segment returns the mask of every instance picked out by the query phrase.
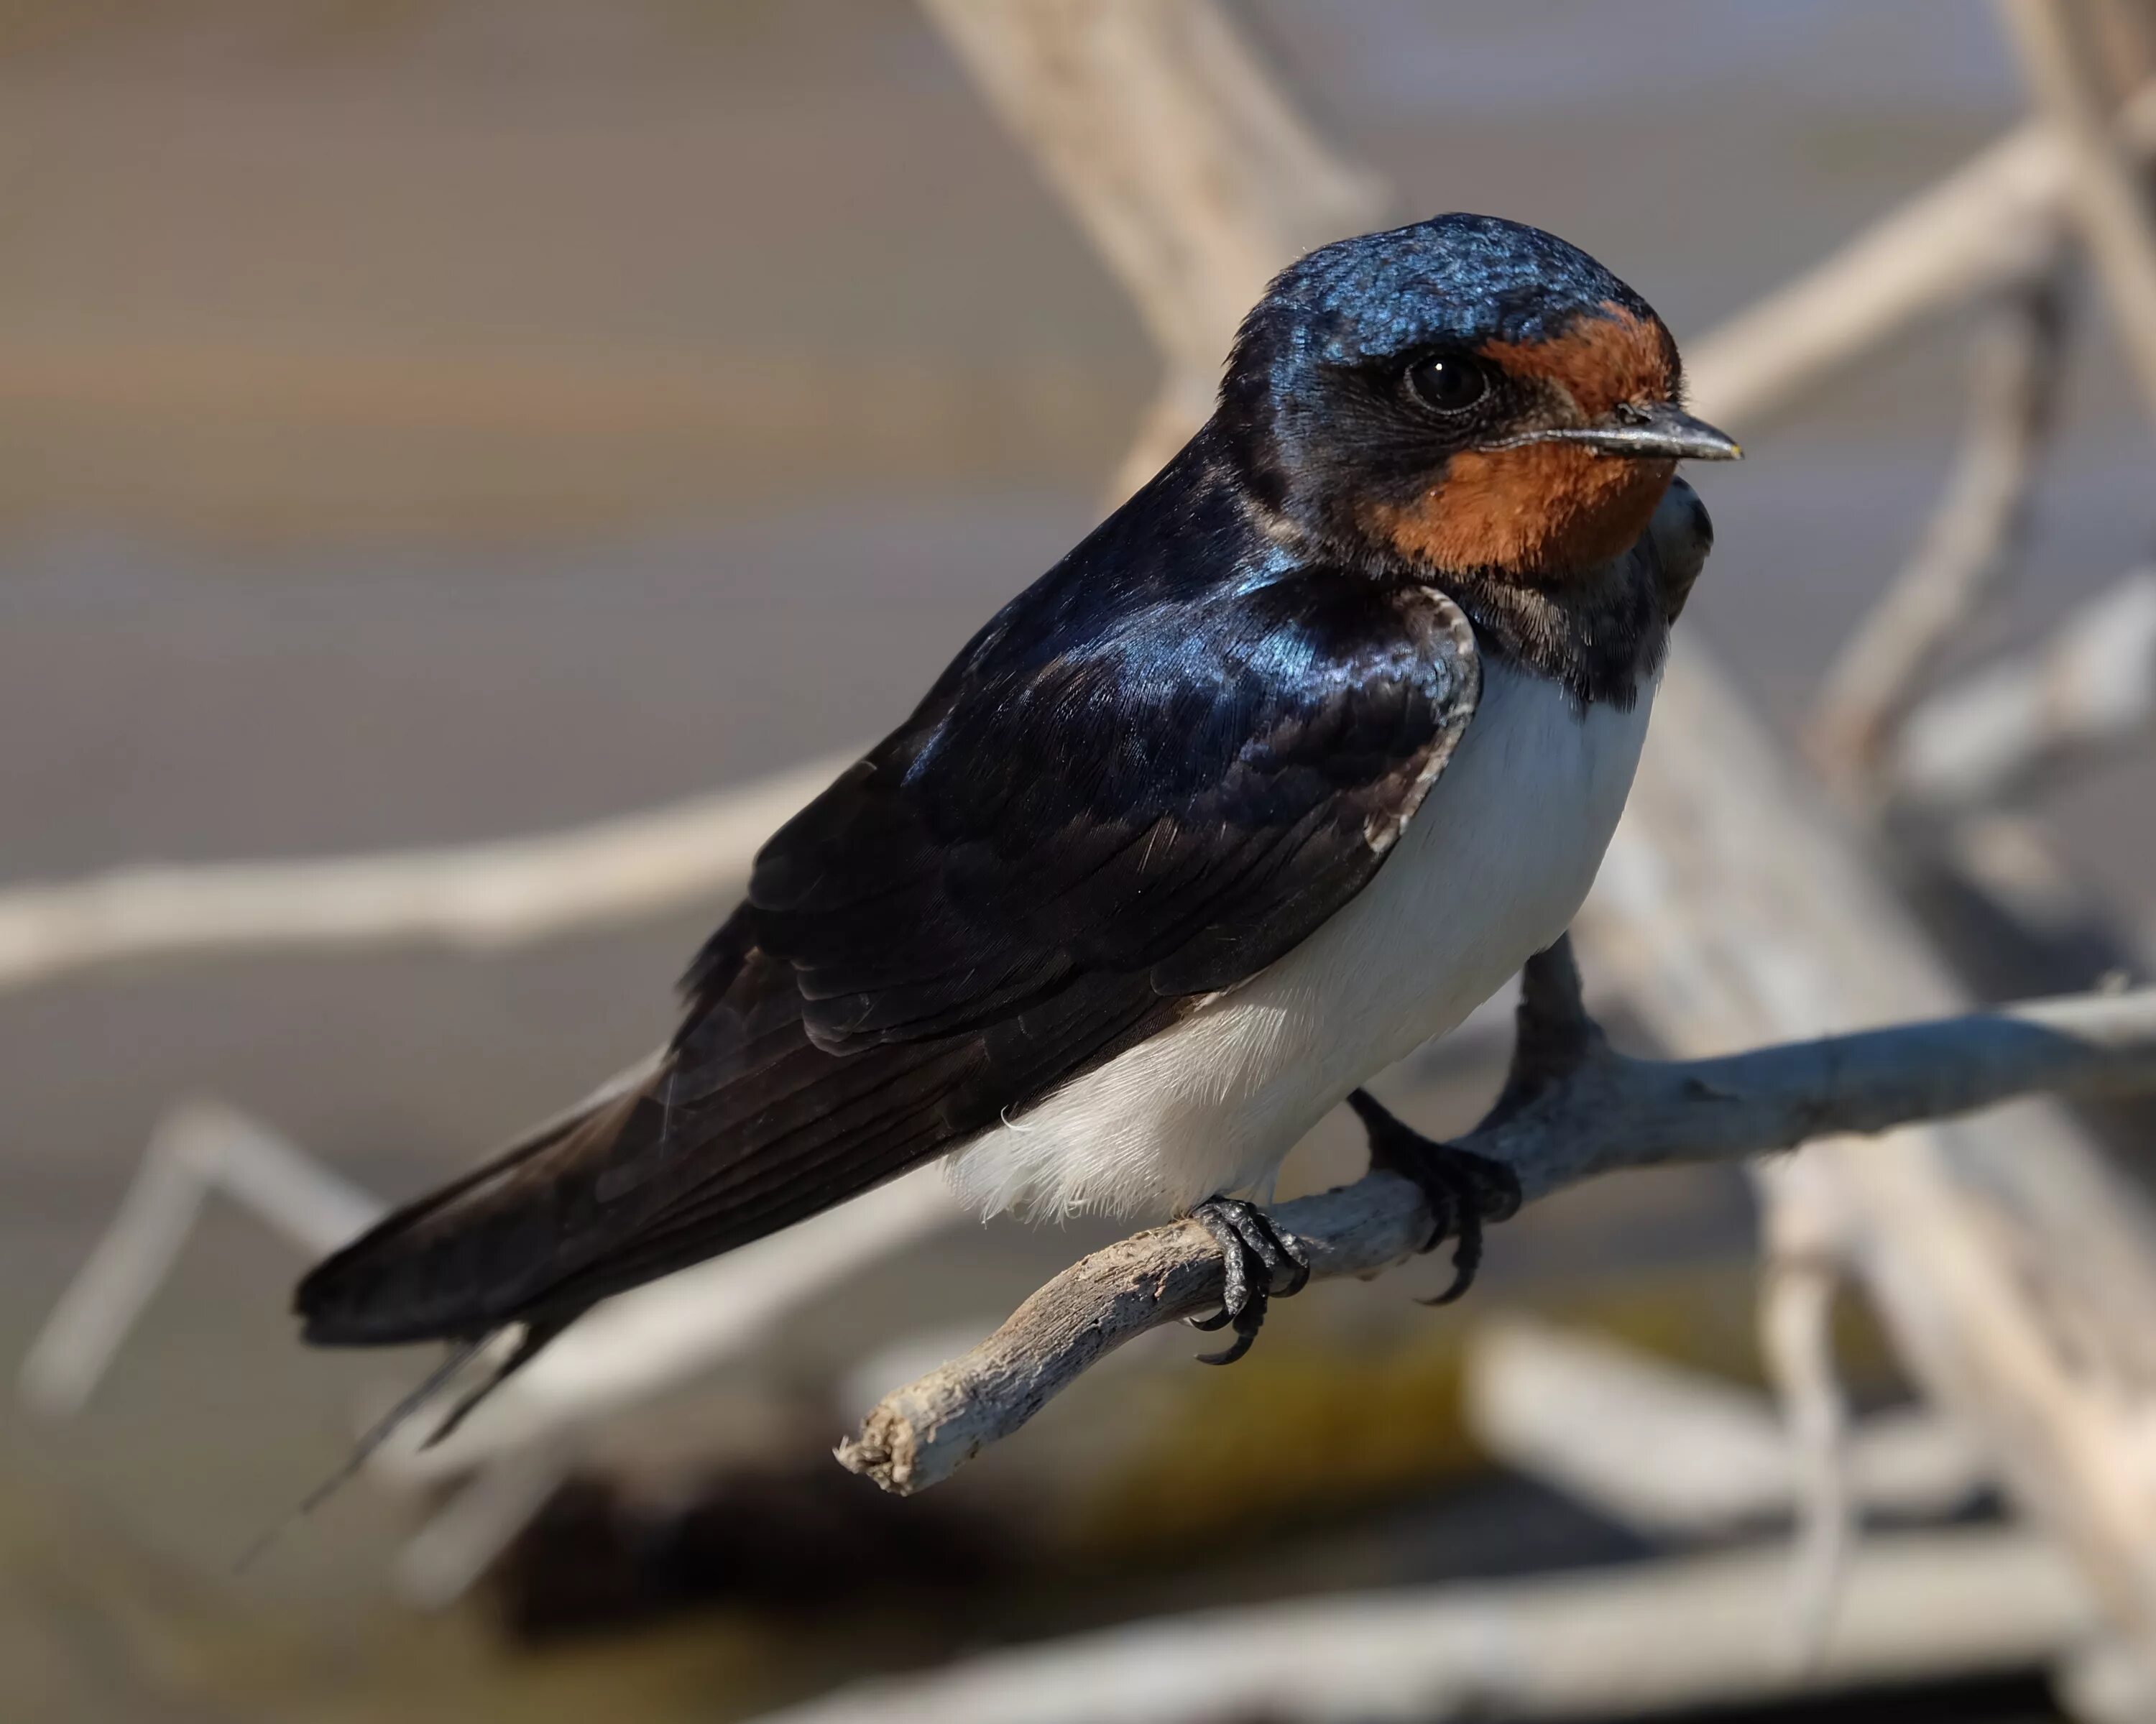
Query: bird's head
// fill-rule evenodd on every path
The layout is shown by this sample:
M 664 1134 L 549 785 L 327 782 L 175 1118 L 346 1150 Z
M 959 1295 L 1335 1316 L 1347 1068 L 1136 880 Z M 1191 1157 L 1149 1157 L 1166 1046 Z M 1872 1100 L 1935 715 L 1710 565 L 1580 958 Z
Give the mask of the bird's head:
M 1282 272 L 1245 322 L 1230 359 L 1216 422 L 1256 495 L 1291 523 L 1337 552 L 1546 586 L 1599 568 L 1640 537 L 1681 459 L 1730 459 L 1741 453 L 1732 439 L 1681 411 L 1680 360 L 1670 333 L 1648 304 L 1594 259 L 1544 231 L 1497 218 L 1457 213 L 1318 249 Z

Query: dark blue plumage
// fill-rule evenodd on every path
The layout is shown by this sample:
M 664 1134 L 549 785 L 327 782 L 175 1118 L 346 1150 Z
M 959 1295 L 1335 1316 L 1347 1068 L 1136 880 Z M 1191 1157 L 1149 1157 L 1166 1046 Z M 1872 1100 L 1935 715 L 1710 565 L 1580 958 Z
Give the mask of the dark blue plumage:
M 1676 595 L 1658 587 L 1652 557 L 1575 563 L 1567 548 L 1636 540 L 1673 467 L 1675 351 L 1642 300 L 1583 254 L 1543 233 L 1482 217 L 1450 216 L 1323 249 L 1287 269 L 1244 326 L 1214 419 L 1158 476 L 984 627 L 902 725 L 765 846 L 747 896 L 691 967 L 684 1024 L 651 1078 L 393 1217 L 309 1275 L 297 1296 L 311 1340 L 357 1343 L 475 1334 L 516 1320 L 547 1336 L 599 1297 L 785 1226 L 1019 1113 L 1281 958 L 1355 896 L 1375 874 L 1456 743 L 1476 700 L 1480 649 L 1553 678 L 1578 701 L 1626 701 L 1654 664 Z M 1540 474 L 1578 491 L 1524 511 L 1570 523 L 1515 557 L 1502 530 L 1522 510 L 1506 500 Z
M 1614 305 L 1644 320 L 1654 317 L 1651 308 L 1630 287 L 1586 253 L 1540 229 L 1498 218 L 1457 213 L 1322 248 L 1283 270 L 1245 325 L 1245 342 L 1281 336 L 1280 346 L 1336 366 L 1398 357 L 1433 343 L 1534 342 L 1554 337 L 1578 317 L 1596 316 Z

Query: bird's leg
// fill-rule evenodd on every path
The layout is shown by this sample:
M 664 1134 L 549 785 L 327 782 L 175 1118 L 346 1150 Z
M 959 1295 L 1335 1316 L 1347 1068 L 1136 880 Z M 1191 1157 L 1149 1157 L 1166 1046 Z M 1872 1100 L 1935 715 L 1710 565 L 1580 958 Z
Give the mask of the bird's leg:
M 1236 1339 L 1221 1352 L 1199 1356 L 1201 1362 L 1225 1366 L 1246 1354 L 1265 1321 L 1270 1297 L 1288 1297 L 1301 1290 L 1311 1277 L 1307 1260 L 1300 1246 L 1282 1233 L 1262 1208 L 1249 1201 L 1216 1195 L 1193 1207 L 1188 1215 L 1210 1233 L 1223 1254 L 1224 1284 L 1221 1311 L 1210 1317 L 1188 1319 L 1193 1326 L 1209 1331 L 1231 1325 Z M 1277 1290 L 1272 1283 L 1276 1275 L 1286 1277 Z
M 1368 1131 L 1372 1168 L 1389 1171 L 1411 1181 L 1422 1192 L 1435 1223 L 1424 1251 L 1434 1249 L 1450 1234 L 1457 1233 L 1453 1281 L 1442 1293 L 1422 1303 L 1443 1306 L 1461 1297 L 1471 1285 L 1482 1257 L 1484 1223 L 1507 1220 L 1518 1210 L 1523 1197 L 1517 1177 L 1505 1163 L 1421 1136 L 1397 1118 L 1368 1093 L 1359 1088 L 1347 1098 Z

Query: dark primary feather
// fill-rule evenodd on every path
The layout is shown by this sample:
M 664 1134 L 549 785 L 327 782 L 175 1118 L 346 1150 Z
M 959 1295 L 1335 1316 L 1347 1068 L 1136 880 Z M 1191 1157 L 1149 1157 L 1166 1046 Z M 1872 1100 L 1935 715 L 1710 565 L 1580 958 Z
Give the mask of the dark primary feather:
M 1365 885 L 1466 726 L 1479 684 L 1471 635 L 1450 601 L 1416 584 L 1289 559 L 1252 524 L 1218 446 L 1203 433 L 1182 457 L 975 637 L 906 722 L 773 838 L 757 859 L 747 898 L 696 961 L 681 1029 L 649 1077 L 394 1215 L 310 1275 L 297 1296 L 311 1340 L 362 1343 L 475 1334 L 517 1320 L 550 1328 L 603 1296 L 787 1226 L 949 1148 L 1170 1024 L 1199 998 L 1245 980 L 1291 948 Z

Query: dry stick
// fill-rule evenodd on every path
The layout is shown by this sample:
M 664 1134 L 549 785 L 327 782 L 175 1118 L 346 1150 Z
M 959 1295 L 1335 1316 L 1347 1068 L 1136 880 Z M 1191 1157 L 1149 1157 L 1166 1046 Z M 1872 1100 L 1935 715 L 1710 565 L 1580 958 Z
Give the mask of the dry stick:
M 1419 1724 L 1513 1718 L 1607 1719 L 1746 1704 L 1828 1688 L 1906 1684 L 1946 1669 L 1968 1674 L 2025 1671 L 2084 1643 L 2099 1624 L 2083 1590 L 2052 1549 L 2024 1533 L 1987 1528 L 1867 1539 L 1851 1562 L 1848 1604 L 1815 1672 L 1796 1673 L 1774 1650 L 1785 1556 L 1773 1549 L 1645 1562 L 1594 1572 L 1330 1596 L 1157 1619 L 1042 1644 L 988 1651 L 941 1670 L 873 1680 L 757 1720 L 762 1724 L 1170 1724 L 1263 1718 L 1281 1724 Z
M 1874 1158 L 1893 1174 L 1866 1195 L 1872 1217 L 1930 1218 L 1938 1235 L 1905 1265 L 1878 1253 L 1873 1290 L 1904 1319 L 1899 1329 L 1931 1382 L 2017 1452 L 2011 1470 L 2032 1500 L 2068 1499 L 2061 1517 L 2094 1563 L 2115 1578 L 2138 1526 L 2107 1427 L 2092 1439 L 2089 1408 L 2048 1365 L 2031 1314 L 1989 1280 L 1999 1265 L 1978 1240 L 1941 1170 L 1924 1165 L 1935 1146 L 1984 1151 L 1995 1135 L 1935 1133 Z M 2046 221 L 2065 185 L 2066 154 L 2049 131 L 2025 130 L 1712 341 L 1692 349 L 1694 388 L 1704 411 L 1741 418 L 1932 310 L 2035 268 L 2051 248 Z M 1773 1024 L 1844 1018 L 1868 993 L 1907 1001 L 1949 992 L 1896 916 L 1842 916 L 1856 949 L 1835 975 L 1793 992 L 1785 983 L 1834 940 L 1840 892 L 1796 882 L 1795 910 L 1771 901 L 1748 919 L 1737 915 L 1719 860 L 1702 881 L 1686 876 L 1682 912 L 1656 962 L 1638 969 L 1665 1033 L 1681 1044 Z M 1769 852 L 1805 849 L 1784 840 L 1811 834 L 1772 788 L 1780 782 L 1749 718 L 1697 665 L 1679 659 L 1662 704 L 1720 706 L 1704 735 L 1709 756 L 1656 764 L 1672 745 L 1653 748 L 1635 803 L 1670 807 L 1676 834 L 1722 807 L 1739 815 Z M 2054 1235 L 2079 1236 L 2090 1259 L 2120 1269 L 2133 1293 L 2112 1298 L 2126 1318 L 2148 1307 L 2133 1262 L 2139 1222 L 2113 1213 L 2115 1193 L 2073 1146 L 2041 1124 L 2018 1163 L 2000 1162 L 2001 1183 L 2040 1213 L 2049 1203 Z M 2144 91 L 2123 119 L 2133 149 L 2145 152 L 2156 131 L 2156 99 Z M 1635 890 L 1681 854 L 1641 839 L 1628 875 Z M 341 905 L 331 905 L 332 939 L 368 937 Z M 1838 881 L 1852 859 L 1831 833 L 1819 840 Z M 707 882 L 740 865 L 737 854 L 704 856 Z M 126 942 L 90 938 L 92 959 L 124 955 Z M 303 927 L 278 929 L 271 943 L 317 937 Z M 574 915 L 526 925 L 538 932 L 574 924 Z M 1640 932 L 1640 919 L 1618 916 L 1606 925 Z M 603 897 L 583 907 L 587 916 L 613 913 Z M 2105 1506 L 2124 1506 L 2107 1531 Z
M 738 890 L 757 848 L 854 759 L 851 753 L 809 762 L 741 788 L 544 836 L 465 847 L 306 861 L 135 867 L 79 881 L 18 886 L 0 894 L 0 991 L 106 963 L 252 951 L 368 948 L 404 943 L 490 950 L 572 930 L 634 921 Z
M 2156 1369 L 2146 1341 L 2156 1302 L 2148 1219 L 2133 1193 L 2053 1114 L 2036 1113 L 2009 1129 L 2003 1121 L 1916 1131 L 1876 1151 L 1843 1141 L 1815 1149 L 1809 1167 L 1767 1174 L 1768 1188 L 1797 1178 L 1830 1182 L 1856 1233 L 1856 1266 L 1913 1375 L 1989 1445 L 2015 1498 L 2063 1539 L 2144 1661 L 2156 1642 L 2156 1534 L 2138 1425 Z M 1592 917 L 1608 948 L 1630 955 L 1625 982 L 1650 1021 L 1679 1047 L 1707 1038 L 1755 1037 L 1863 1010 L 1933 1010 L 1958 993 L 1856 854 L 1780 768 L 1727 690 L 1695 659 L 1673 667 L 1651 746 Z M 1706 412 L 1727 411 L 1702 391 Z
M 2156 1228 L 2129 1192 L 2056 1111 L 2039 1108 L 2008 1121 L 1918 1127 L 1876 1147 L 1833 1141 L 1817 1151 L 1859 1231 L 1863 1279 L 1923 1386 L 1989 1444 L 2014 1495 L 2066 1542 L 2120 1627 L 2143 1647 L 2156 1645 L 2156 1503 L 2134 1415 L 2156 1378 Z M 1698 1047 L 1799 1034 L 1862 1016 L 1951 1010 L 1960 992 L 1833 814 L 1790 778 L 1772 741 L 1689 641 L 1673 659 L 1630 806 L 1589 911 L 1598 942 L 1625 959 L 1622 983 L 1670 1045 Z M 2064 146 L 2046 128 L 1987 157 L 1735 326 L 1727 344 L 1693 350 L 1693 396 L 1702 413 L 1741 428 L 1763 395 L 1819 373 L 1917 310 L 2028 273 L 2051 253 L 2051 211 L 2067 173 Z M 1121 115 L 1126 93 L 1090 35 L 1128 38 L 1132 4 L 946 7 L 945 28 L 1037 32 L 1045 53 L 1015 61 L 1048 69 L 1034 83 L 998 91 L 1005 110 Z M 1064 189 L 1078 201 L 1140 198 L 1173 182 L 1155 164 L 1111 156 Z M 1184 78 L 1176 100 L 1194 110 L 1222 103 L 1219 84 Z M 2123 120 L 2138 134 L 2156 121 L 2147 91 Z M 1247 280 L 1232 295 L 1208 285 L 1205 304 L 1252 297 L 1260 283 Z M 1090 135 L 1115 141 L 1117 126 L 1094 122 Z
M 1383 182 L 1330 151 L 1266 73 L 1258 59 L 1213 0 L 923 0 L 997 113 L 1033 154 L 1135 303 L 1165 362 L 1166 380 L 1109 488 L 1117 501 L 1152 475 L 1209 413 L 1227 341 L 1269 276 L 1288 259 L 1321 243 L 1379 224 L 1390 205 Z
M 343 1244 L 380 1217 L 387 1207 L 322 1166 L 261 1122 L 213 1102 L 195 1101 L 174 1107 L 158 1121 L 119 1211 L 63 1295 L 23 1357 L 17 1383 L 24 1404 L 47 1417 L 66 1417 L 80 1410 L 175 1263 L 210 1192 L 223 1190 L 311 1252 L 321 1253 Z
M 924 1168 L 770 1239 L 623 1293 L 601 1304 L 439 1445 L 421 1447 L 434 1420 L 413 1419 L 366 1458 L 369 1478 L 405 1496 L 469 1479 L 398 1558 L 398 1587 L 413 1602 L 438 1607 L 475 1578 L 547 1497 L 542 1475 L 562 1471 L 592 1427 L 753 1347 L 805 1301 L 966 1214 L 936 1169 Z M 27 1350 L 17 1380 L 23 1404 L 44 1418 L 64 1419 L 80 1411 L 175 1264 L 210 1193 L 221 1193 L 315 1255 L 348 1242 L 387 1208 L 262 1123 L 214 1102 L 186 1102 L 159 1121 L 125 1201 Z
M 1461 1379 L 1465 1419 L 1477 1443 L 1495 1459 L 1656 1542 L 1722 1540 L 1775 1523 L 1796 1510 L 1800 1464 L 1788 1427 L 1767 1395 L 1727 1378 L 1640 1350 L 1604 1335 L 1511 1312 L 1477 1320 L 1468 1337 Z M 1938 1521 L 1968 1506 L 1994 1483 L 1968 1432 L 1929 1408 L 1901 1406 L 1861 1419 L 1850 1434 L 1848 1466 L 1850 1491 L 1862 1508 L 1902 1520 Z
M 1833 1251 L 1772 1239 L 1764 1254 L 1758 1317 L 1762 1352 L 1789 1439 L 1796 1506 L 1788 1640 L 1793 1662 L 1803 1668 L 1816 1665 L 1831 1628 L 1846 1563 L 1856 1532 L 1854 1491 L 1849 1467 L 1849 1417 L 1846 1400 L 1833 1362 L 1831 1321 L 1835 1298 L 1845 1278 L 1843 1266 Z M 1768 1209 L 1769 1231 L 1784 1230 L 1803 1213 L 1792 1204 L 1775 1204 Z
M 1811 754 L 1830 780 L 1857 798 L 1869 800 L 1880 753 L 1894 726 L 1918 696 L 1939 657 L 1977 617 L 2017 560 L 2025 534 L 2036 459 L 2054 422 L 2061 366 L 2062 296 L 2056 269 L 2032 287 L 2013 295 L 1976 342 L 1966 434 L 1952 476 L 1918 548 L 1828 669 L 1809 728 Z
M 0 992 L 117 962 L 236 953 L 370 948 L 400 943 L 487 950 L 628 921 L 722 897 L 737 889 L 762 839 L 849 762 L 850 756 L 814 763 L 732 790 L 565 833 L 472 846 L 308 861 L 131 868 L 84 880 L 24 885 L 0 891 Z M 2040 275 L 2051 253 L 2068 174 L 2066 150 L 2047 126 L 2025 126 L 1872 226 L 1821 264 L 1688 347 L 1694 398 L 1733 423 L 1753 427 L 1857 358 L 1957 304 Z M 1307 131 L 1249 123 L 1235 127 L 1220 172 L 1240 176 L 1238 163 L 1274 162 L 1289 196 L 1306 180 L 1322 187 L 1270 262 L 1250 252 L 1258 277 L 1306 240 L 1373 220 L 1368 179 L 1311 156 Z M 1209 406 L 1217 346 L 1207 358 L 1175 366 L 1117 482 L 1125 493 L 1178 443 Z M 936 14 L 978 66 L 1027 55 L 968 41 L 967 32 L 995 29 L 1000 8 L 980 0 L 936 0 Z M 2156 152 L 2156 88 L 2143 88 L 2120 112 L 2120 142 L 2139 159 Z M 1165 252 L 1152 292 L 1164 295 L 1221 268 L 1219 252 Z M 1157 105 L 1152 146 L 1170 144 L 1201 103 Z M 1118 171 L 1135 198 L 1166 156 L 1123 151 Z M 1121 8 L 1118 27 L 1159 33 L 1180 7 Z M 1265 94 L 1226 97 L 1228 111 L 1260 123 L 1282 105 Z M 1219 38 L 1218 13 L 1209 22 L 1183 44 Z M 1326 223 L 1306 213 L 1318 206 L 1335 212 Z M 1283 158 L 1276 140 L 1296 140 Z
M 2039 111 L 2062 143 L 2068 163 L 2068 206 L 2089 252 L 2150 407 L 2156 410 L 2156 229 L 2133 157 L 2114 134 L 2107 98 L 2072 11 L 2060 0 L 1999 0 L 1999 12 Z
M 1953 475 L 1917 549 L 1826 671 L 1804 741 L 1828 784 L 1858 810 L 1875 813 L 1881 799 L 1880 756 L 1941 656 L 1974 623 L 2020 557 L 2038 457 L 2056 422 L 2065 306 L 2057 259 L 2039 277 L 2009 292 L 1975 344 L 1966 430 Z M 1761 1208 L 1763 1264 L 1758 1316 L 1762 1352 L 1794 1450 L 1798 1519 L 1794 1549 L 1789 1647 L 1798 1665 L 1815 1662 L 1831 1622 L 1844 1565 L 1857 1532 L 1847 1470 L 1847 1412 L 1833 1363 L 1830 1321 L 1835 1293 L 1846 1278 L 1846 1209 L 1830 1169 L 1813 1162 L 1753 1169 L 1753 1181 Z
M 750 1349 L 814 1296 L 860 1275 L 866 1266 L 967 1217 L 937 1169 L 926 1167 L 787 1230 L 623 1293 L 597 1306 L 483 1404 L 447 1440 L 427 1449 L 425 1421 L 415 1421 L 384 1444 L 374 1458 L 373 1472 L 403 1488 L 429 1487 L 537 1444 L 562 1439 L 648 1400 L 667 1384 L 689 1380 Z
M 1686 369 L 1698 401 L 1715 403 L 1713 413 L 1747 432 L 1858 357 L 1890 344 L 1918 322 L 1976 297 L 2037 278 L 2055 250 L 2070 172 L 2067 148 L 2047 125 L 2026 124 L 1859 234 L 1825 260 L 1686 347 Z M 2119 145 L 2140 161 L 2156 152 L 2156 85 L 2144 86 L 2120 110 Z
M 1291 256 L 1381 219 L 1390 199 L 1383 183 L 1332 153 L 1266 75 L 1248 45 L 1215 4 L 1143 0 L 924 0 L 924 5 L 1006 125 L 1022 140 L 1129 293 L 1170 371 L 1212 379 L 1224 352 L 1222 332 L 1233 331 L 1265 280 Z M 1091 100 L 1093 90 L 1112 83 L 1119 98 L 1111 108 Z M 1197 416 L 1210 410 L 1209 386 Z
M 1839 1132 L 1879 1132 L 1909 1121 L 1943 1118 L 2034 1092 L 2136 1093 L 2156 1088 L 2156 991 L 2071 998 L 1689 1062 L 1640 1060 L 1614 1054 L 1584 1013 L 1567 945 L 1532 962 L 1519 1014 L 1522 1046 L 1576 1045 L 1578 1057 L 1558 1071 L 1528 1069 L 1532 1100 L 1486 1120 L 1458 1145 L 1508 1165 L 1531 1200 L 1612 1169 L 1742 1157 Z M 844 1465 L 901 1495 L 940 1482 L 983 1447 L 1013 1433 L 1108 1351 L 1156 1326 L 1216 1308 L 1223 1289 L 1219 1250 L 1204 1230 L 1187 1220 L 1146 1231 L 1097 1252 L 1054 1278 L 970 1353 L 885 1398 L 837 1455 Z M 1314 1279 L 1368 1275 L 1404 1261 L 1428 1239 L 1433 1220 L 1417 1188 L 1392 1174 L 1373 1172 L 1355 1184 L 1280 1206 L 1275 1218 L 1308 1254 Z
M 2156 9 L 2146 0 L 2084 0 L 2092 50 L 2110 90 L 2123 100 L 2156 71 Z
M 2022 1106 L 1981 1120 L 1917 1126 L 1878 1146 L 1828 1139 L 1808 1152 L 1849 1214 L 1856 1271 L 1908 1367 L 1929 1395 L 1986 1444 L 2015 1500 L 2067 1542 L 2121 1626 L 2137 1630 L 2154 1612 L 2156 1532 L 2136 1421 L 2156 1372 L 2151 1336 L 2156 1294 L 2145 1206 L 2053 1108 Z M 1675 664 L 1658 700 L 1656 728 L 1619 833 L 1582 922 L 1604 976 L 1620 985 L 1657 1032 L 1675 1046 L 1722 1045 L 1883 1011 L 1913 1015 L 1951 1008 L 1960 993 L 1817 793 L 1799 781 L 1734 694 L 1694 655 Z
M 1999 1449 L 2017 1496 L 2067 1534 L 2120 1619 L 2147 1619 L 2151 1528 L 2133 1423 L 2148 1393 L 2147 1224 L 2133 1197 L 2041 1116 L 2026 1121 L 2018 1143 L 1992 1122 L 1925 1134 L 1882 1155 L 1837 1146 L 1775 1172 L 1784 1178 L 1824 1156 L 1861 1212 L 1868 1284 L 1926 1385 Z M 1937 1007 L 1952 990 L 1828 824 L 1804 814 L 1805 798 L 1743 727 L 1740 706 L 1694 664 L 1665 690 L 1654 745 L 1592 914 L 1604 956 L 1627 953 L 1626 981 L 1659 1029 L 1684 1041 L 1743 1037 L 1848 1011 L 1857 981 L 1877 990 L 1870 1008 Z M 2020 1215 L 1985 1213 L 2001 1196 Z
M 2029 644 L 1925 700 L 1905 721 L 1887 764 L 1886 787 L 1903 809 L 1934 817 L 1997 808 L 2039 786 L 2055 787 L 2068 774 L 2137 740 L 2156 725 L 2156 571 L 2142 571 L 2127 577 L 2072 611 L 2048 639 Z

